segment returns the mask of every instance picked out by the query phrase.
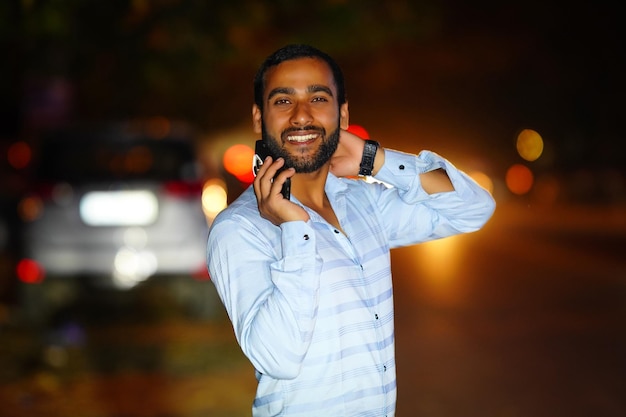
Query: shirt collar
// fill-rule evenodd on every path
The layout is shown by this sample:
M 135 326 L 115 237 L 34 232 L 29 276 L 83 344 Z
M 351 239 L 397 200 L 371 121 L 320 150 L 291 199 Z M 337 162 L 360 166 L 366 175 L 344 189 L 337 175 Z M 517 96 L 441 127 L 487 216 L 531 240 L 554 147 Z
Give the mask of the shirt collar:
M 325 191 L 335 211 L 335 214 L 341 223 L 345 216 L 345 208 L 346 204 L 344 198 L 346 194 L 348 187 L 347 183 L 343 180 L 329 173 L 325 184 Z M 313 221 L 323 221 L 323 219 L 315 212 L 306 207 L 304 209 L 308 211 Z M 298 204 L 302 205 L 296 198 L 295 200 Z
M 327 180 L 325 186 L 325 191 L 328 197 L 331 202 L 333 201 L 341 195 L 344 195 L 347 190 L 348 186 L 345 181 L 335 176 L 331 173 L 328 173 Z

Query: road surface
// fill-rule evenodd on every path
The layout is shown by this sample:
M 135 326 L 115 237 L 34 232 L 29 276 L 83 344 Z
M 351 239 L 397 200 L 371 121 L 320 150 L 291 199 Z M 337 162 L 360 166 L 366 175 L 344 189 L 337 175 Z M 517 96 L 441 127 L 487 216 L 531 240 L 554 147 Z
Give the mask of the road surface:
M 626 219 L 624 207 L 534 207 L 510 203 L 500 204 L 493 219 L 479 232 L 394 251 L 392 255 L 395 287 L 398 382 L 398 417 L 585 417 L 589 416 L 620 417 L 626 415 L 626 260 Z M 222 314 L 209 321 L 196 321 L 170 300 L 166 286 L 148 285 L 138 291 L 130 308 L 102 315 L 117 304 L 77 311 L 49 328 L 26 328 L 7 320 L 0 329 L 0 417 L 52 417 L 238 417 L 248 416 L 255 386 L 253 371 L 236 344 L 226 317 Z M 91 320 L 96 309 L 98 320 Z

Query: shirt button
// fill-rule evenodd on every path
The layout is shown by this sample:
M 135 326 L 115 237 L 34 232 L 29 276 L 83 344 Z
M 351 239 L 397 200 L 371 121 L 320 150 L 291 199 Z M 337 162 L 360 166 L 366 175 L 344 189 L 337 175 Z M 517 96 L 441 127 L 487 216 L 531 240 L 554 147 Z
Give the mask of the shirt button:
M 379 318 L 378 314 L 375 314 L 374 316 L 377 321 Z
M 306 233 L 303 237 L 304 240 L 309 240 L 309 235 L 307 234 Z
M 386 372 L 387 368 L 385 364 L 383 367 L 384 372 Z
M 333 231 L 337 234 L 341 233 L 336 229 Z
M 405 168 L 405 167 L 402 163 L 400 166 L 399 164 L 399 169 L 402 170 L 406 169 Z

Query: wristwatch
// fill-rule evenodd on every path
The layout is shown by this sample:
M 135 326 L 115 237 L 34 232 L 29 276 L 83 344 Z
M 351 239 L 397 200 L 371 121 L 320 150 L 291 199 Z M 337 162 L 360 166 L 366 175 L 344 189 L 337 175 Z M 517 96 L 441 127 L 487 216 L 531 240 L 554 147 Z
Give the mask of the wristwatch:
M 365 144 L 363 152 L 358 175 L 361 176 L 370 176 L 374 167 L 374 162 L 377 150 L 380 146 L 378 142 L 373 140 L 365 140 Z

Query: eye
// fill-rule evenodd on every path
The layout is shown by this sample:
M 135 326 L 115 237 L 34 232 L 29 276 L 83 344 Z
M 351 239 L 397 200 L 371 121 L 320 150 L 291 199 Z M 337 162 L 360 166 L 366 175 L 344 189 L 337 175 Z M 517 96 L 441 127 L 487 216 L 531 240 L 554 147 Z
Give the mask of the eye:
M 317 96 L 319 97 L 314 97 L 312 100 L 312 102 L 328 102 L 328 100 L 327 98 L 322 96 Z
M 281 98 L 274 101 L 274 105 L 283 105 L 290 104 L 290 101 L 286 98 Z

